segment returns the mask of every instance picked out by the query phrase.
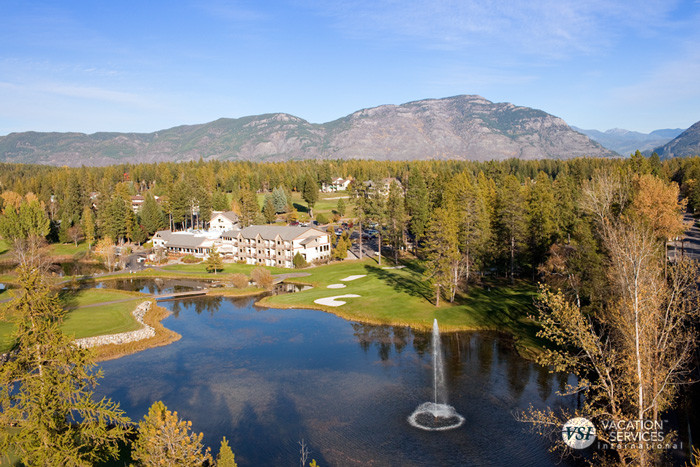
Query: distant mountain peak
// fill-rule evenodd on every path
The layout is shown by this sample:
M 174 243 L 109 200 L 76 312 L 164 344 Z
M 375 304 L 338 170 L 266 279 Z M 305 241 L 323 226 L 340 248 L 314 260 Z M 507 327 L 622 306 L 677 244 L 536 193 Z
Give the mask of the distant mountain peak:
M 655 150 L 662 158 L 681 157 L 685 157 L 700 156 L 700 121 L 698 121 L 671 141 L 664 145 L 655 149 Z
M 360 110 L 331 122 L 316 125 L 288 113 L 275 113 L 237 118 L 221 118 L 208 124 L 184 125 L 147 134 L 127 133 L 102 133 L 91 135 L 76 133 L 16 133 L 0 138 L 0 160 L 8 162 L 28 162 L 61 165 L 104 165 L 127 162 L 181 161 L 204 159 L 271 161 L 323 158 L 369 158 L 382 160 L 450 159 L 485 160 L 511 158 L 567 158 L 581 156 L 605 157 L 616 155 L 582 134 L 574 131 L 561 119 L 540 110 L 507 103 L 494 103 L 480 96 L 467 94 L 439 99 L 423 99 L 399 105 L 388 104 Z

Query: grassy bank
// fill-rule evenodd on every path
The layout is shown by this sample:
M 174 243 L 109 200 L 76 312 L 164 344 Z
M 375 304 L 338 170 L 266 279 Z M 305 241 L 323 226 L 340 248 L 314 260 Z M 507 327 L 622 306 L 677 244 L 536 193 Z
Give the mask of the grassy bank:
M 144 295 L 134 292 L 98 289 L 86 289 L 73 292 L 69 291 L 62 292 L 59 297 L 63 307 L 70 310 L 66 315 L 61 327 L 62 331 L 77 338 L 125 332 L 138 329 L 140 326 L 131 313 L 138 304 L 144 300 Z M 0 319 L 0 352 L 6 352 L 13 346 L 12 334 L 15 327 L 13 321 L 14 317 L 5 312 Z
M 160 268 L 164 271 L 169 272 L 184 273 L 198 275 L 202 275 L 209 279 L 220 279 L 227 274 L 240 273 L 248 275 L 256 268 L 261 266 L 256 265 L 233 263 L 224 263 L 224 268 L 215 274 L 206 272 L 206 265 L 203 261 L 202 263 L 192 264 L 176 264 L 164 266 Z M 265 267 L 267 269 L 273 274 L 280 274 L 292 272 L 289 268 Z
M 535 336 L 536 326 L 527 316 L 534 312 L 533 301 L 536 291 L 532 285 L 524 283 L 496 283 L 482 287 L 471 286 L 467 294 L 457 296 L 454 303 L 442 301 L 439 307 L 434 306 L 434 290 L 426 284 L 421 266 L 416 262 L 407 262 L 404 269 L 383 269 L 372 260 L 362 260 L 329 265 L 306 270 L 312 275 L 290 281 L 312 285 L 313 289 L 298 293 L 265 297 L 258 304 L 265 306 L 284 308 L 310 308 L 323 310 L 351 320 L 387 325 L 406 325 L 417 329 L 430 330 L 436 317 L 443 331 L 472 330 L 495 330 L 512 334 L 521 350 L 526 353 L 540 346 Z M 361 295 L 356 298 L 341 298 L 347 303 L 338 307 L 325 306 L 314 303 L 316 299 L 347 294 Z M 351 275 L 366 275 L 350 282 L 340 280 Z M 345 284 L 346 288 L 334 289 L 326 288 L 331 284 Z

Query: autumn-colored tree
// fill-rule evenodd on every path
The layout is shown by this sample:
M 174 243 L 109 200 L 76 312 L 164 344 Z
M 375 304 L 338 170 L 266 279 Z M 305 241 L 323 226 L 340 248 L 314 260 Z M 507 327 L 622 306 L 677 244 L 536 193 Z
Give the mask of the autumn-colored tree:
M 232 284 L 237 288 L 244 288 L 248 287 L 249 283 L 249 278 L 244 274 L 240 273 L 236 273 L 231 275 L 230 279 Z
M 216 467 L 237 467 L 235 460 L 235 456 L 229 445 L 227 440 L 225 436 L 222 439 L 219 452 L 216 459 Z
M 267 289 L 271 288 L 274 282 L 274 279 L 268 269 L 261 267 L 256 267 L 251 273 L 251 279 L 259 286 Z
M 132 458 L 142 465 L 149 466 L 174 465 L 191 467 L 207 465 L 213 461 L 208 447 L 205 451 L 202 441 L 203 433 L 197 434 L 191 432 L 191 422 L 179 418 L 177 412 L 171 412 L 161 401 L 157 401 L 149 409 L 143 420 L 139 423 L 138 436 L 132 447 Z
M 115 267 L 117 256 L 116 251 L 116 247 L 114 243 L 110 237 L 106 236 L 99 240 L 95 246 L 95 253 L 102 258 L 108 268 L 111 273 Z
M 223 261 L 219 253 L 216 248 L 217 247 L 212 247 L 206 260 L 205 260 L 207 272 L 217 274 L 217 272 L 223 270 Z
M 240 212 L 239 219 L 243 227 L 254 224 L 257 216 L 260 212 L 260 208 L 258 204 L 256 196 L 254 192 L 248 189 L 242 189 L 239 194 L 239 202 Z

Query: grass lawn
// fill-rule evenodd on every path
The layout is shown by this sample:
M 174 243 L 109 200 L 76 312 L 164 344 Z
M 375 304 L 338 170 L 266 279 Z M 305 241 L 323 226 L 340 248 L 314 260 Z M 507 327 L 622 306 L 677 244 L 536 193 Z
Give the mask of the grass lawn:
M 314 216 L 323 213 L 330 219 L 337 207 L 339 197 L 343 197 L 346 205 L 346 213 L 351 212 L 349 196 L 347 192 L 327 193 L 323 193 L 319 192 L 319 197 L 313 209 Z M 292 192 L 292 204 L 300 214 L 300 221 L 309 221 L 308 210 L 308 204 L 303 200 L 301 192 Z M 266 193 L 257 193 L 258 204 L 262 207 Z
M 203 262 L 195 264 L 177 264 L 164 266 L 161 268 L 165 271 L 171 271 L 182 272 L 192 274 L 203 274 L 209 279 L 221 278 L 222 275 L 237 273 L 250 274 L 252 270 L 260 266 L 255 265 L 232 263 L 224 263 L 224 269 L 216 274 L 206 272 L 206 263 Z M 287 268 L 267 267 L 264 268 L 267 269 L 273 274 L 280 274 L 294 272 L 299 272 L 292 269 Z
M 64 333 L 75 336 L 77 338 L 131 331 L 141 327 L 131 314 L 137 304 L 145 299 L 139 294 L 131 292 L 97 289 L 87 289 L 72 293 L 62 293 L 60 297 L 63 307 L 71 309 L 66 315 L 61 327 Z M 0 320 L 0 352 L 5 352 L 11 348 L 12 344 L 11 335 L 14 329 L 14 325 L 10 319 Z M 92 306 L 100 303 L 108 303 L 101 306 Z M 108 304 L 113 301 L 121 301 L 118 303 Z
M 82 256 L 88 251 L 88 246 L 86 242 L 82 242 L 76 247 L 74 243 L 63 244 L 59 243 L 49 245 L 49 251 L 51 256 Z
M 10 248 L 10 246 L 4 239 L 0 239 L 0 256 L 2 256 L 8 252 L 9 252 Z
M 468 294 L 456 298 L 454 304 L 441 300 L 441 307 L 435 307 L 433 290 L 424 282 L 421 268 L 416 262 L 409 262 L 404 269 L 382 269 L 372 260 L 346 262 L 304 270 L 312 276 L 299 278 L 293 281 L 312 284 L 314 288 L 303 292 L 267 297 L 260 302 L 267 306 L 321 309 L 349 319 L 379 324 L 406 325 L 419 329 L 428 330 L 432 328 L 433 319 L 437 317 L 441 330 L 447 331 L 488 329 L 511 333 L 522 347 L 533 348 L 540 344 L 535 336 L 537 326 L 526 317 L 535 311 L 532 303 L 536 292 L 535 287 L 526 283 L 502 284 L 488 288 L 470 287 Z M 315 299 L 346 294 L 358 294 L 360 298 L 342 298 L 347 303 L 338 307 L 331 307 L 314 304 Z M 344 277 L 363 274 L 367 277 L 345 282 L 339 281 Z M 336 283 L 347 285 L 340 289 L 328 289 L 327 285 Z

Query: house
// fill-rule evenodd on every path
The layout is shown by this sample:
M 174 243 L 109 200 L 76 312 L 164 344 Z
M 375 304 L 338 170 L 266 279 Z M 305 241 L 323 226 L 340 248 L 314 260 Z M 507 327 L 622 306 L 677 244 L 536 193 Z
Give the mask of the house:
M 330 234 L 311 227 L 300 227 L 265 225 L 253 225 L 242 229 L 233 229 L 222 233 L 211 230 L 207 232 L 172 232 L 168 230 L 158 231 L 152 239 L 154 248 L 163 248 L 170 254 L 190 254 L 200 257 L 206 257 L 214 246 L 224 257 L 252 264 L 292 268 L 294 256 L 298 253 L 308 262 L 330 259 L 331 247 Z
M 232 211 L 212 211 L 209 230 L 222 233 L 229 230 L 240 229 L 240 224 L 238 215 Z
M 145 200 L 145 196 L 136 195 L 138 196 L 132 196 L 130 197 L 131 201 L 131 206 L 134 213 L 138 213 L 142 206 Z M 154 196 L 155 201 L 159 203 L 160 203 L 160 197 L 158 196 Z
M 331 247 L 330 234 L 311 227 L 260 225 L 252 225 L 240 230 L 233 230 L 225 232 L 221 235 L 218 248 L 226 256 L 232 256 L 235 261 L 244 261 L 248 264 L 255 264 L 290 268 L 293 267 L 293 258 L 298 252 L 307 262 L 330 259 Z
M 330 184 L 323 183 L 321 190 L 323 192 L 328 192 L 345 191 L 348 187 L 352 180 L 351 176 L 345 179 L 338 177 L 333 177 Z

